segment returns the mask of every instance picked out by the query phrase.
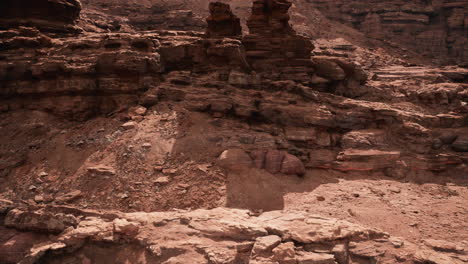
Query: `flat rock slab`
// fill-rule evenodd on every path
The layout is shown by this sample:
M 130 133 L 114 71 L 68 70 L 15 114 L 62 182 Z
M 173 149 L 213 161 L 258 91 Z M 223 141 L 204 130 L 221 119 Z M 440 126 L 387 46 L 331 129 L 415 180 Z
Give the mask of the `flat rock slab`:
M 274 211 L 255 216 L 245 210 L 222 208 L 208 210 L 156 212 L 152 213 L 139 212 L 135 213 L 99 212 L 60 206 L 51 206 L 32 208 L 23 208 L 11 203 L 7 203 L 10 207 L 4 222 L 13 232 L 13 239 L 22 232 L 35 232 L 43 234 L 58 234 L 53 240 L 33 243 L 31 248 L 23 248 L 24 256 L 20 263 L 39 263 L 46 252 L 52 253 L 53 258 L 61 263 L 73 256 L 78 248 L 94 248 L 89 252 L 95 252 L 96 243 L 106 243 L 106 249 L 117 249 L 118 254 L 107 254 L 112 263 L 120 257 L 124 257 L 132 263 L 136 263 L 141 252 L 150 252 L 149 259 L 141 263 L 152 263 L 152 256 L 170 259 L 179 263 L 219 263 L 268 263 L 335 264 L 350 254 L 354 256 L 364 257 L 372 261 L 386 263 L 384 258 L 396 258 L 392 255 L 396 248 L 388 241 L 388 235 L 378 230 L 361 226 L 342 220 L 318 216 L 300 211 Z M 466 251 L 446 252 L 433 250 L 424 245 L 415 255 L 416 260 L 437 263 L 455 264 Z M 426 241 L 438 250 L 448 250 L 441 246 L 444 241 Z M 349 241 L 354 245 L 350 250 L 339 241 Z M 100 254 L 87 254 L 92 261 Z M 392 250 L 383 255 L 385 245 Z M 20 250 L 12 247 L 8 243 L 8 250 Z M 0 242 L 0 258 L 2 258 L 2 245 Z M 172 252 L 182 252 L 175 256 Z M 130 246 L 127 241 L 138 247 Z M 67 252 L 65 256 L 60 252 Z M 124 245 L 126 249 L 120 249 Z

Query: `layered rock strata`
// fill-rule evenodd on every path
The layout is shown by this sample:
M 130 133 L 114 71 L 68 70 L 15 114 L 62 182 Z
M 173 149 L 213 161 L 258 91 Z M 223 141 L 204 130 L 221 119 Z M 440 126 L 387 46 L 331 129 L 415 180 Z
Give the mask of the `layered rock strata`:
M 8 108 L 12 110 L 22 108 L 44 110 L 68 117 L 81 119 L 100 114 L 109 113 L 118 109 L 122 105 L 136 102 L 139 91 L 143 91 L 157 81 L 156 75 L 164 70 L 159 56 L 156 50 L 159 44 L 146 36 L 128 36 L 91 35 L 74 38 L 51 39 L 36 30 L 29 28 L 20 28 L 1 32 L 2 41 L 0 45 L 3 50 L 2 55 L 4 59 L 0 63 L 1 97 L 8 102 Z M 12 65 L 9 61 L 16 61 Z
M 207 23 L 207 29 L 206 33 L 207 37 L 240 37 L 242 34 L 242 28 L 240 23 L 240 19 L 233 14 L 229 5 L 224 3 L 218 2 L 211 2 L 209 5 L 210 16 L 206 19 Z
M 286 0 L 258 0 L 253 2 L 252 13 L 247 22 L 250 34 L 243 38 L 243 43 L 246 49 L 247 58 L 249 62 L 255 70 L 273 72 L 281 78 L 281 75 L 289 74 L 292 79 L 302 79 L 306 79 L 311 72 L 311 67 L 310 57 L 313 46 L 310 40 L 297 34 L 289 24 L 289 16 L 288 11 L 292 4 Z
M 466 65 L 468 61 L 468 43 L 467 35 L 468 25 L 467 20 L 468 4 L 463 1 L 442 0 L 438 1 L 415 1 L 409 2 L 397 0 L 391 1 L 356 0 L 352 1 L 335 1 L 321 0 L 319 1 L 307 1 L 315 6 L 331 19 L 353 26 L 371 37 L 383 40 L 393 45 L 398 45 L 404 48 L 415 51 L 431 59 L 436 63 L 458 63 Z
M 96 17 L 96 13 L 99 15 L 104 15 L 114 21 L 124 26 L 130 27 L 136 30 L 196 30 L 202 32 L 206 29 L 206 24 L 203 18 L 207 14 L 208 1 L 203 1 L 203 15 L 200 11 L 200 3 L 180 0 L 164 1 L 154 0 L 146 1 L 102 0 L 82 0 L 84 8 L 84 14 L 87 16 Z M 96 26 L 100 28 L 109 29 L 117 32 L 120 28 L 110 28 L 104 24 L 97 21 Z M 124 30 L 125 32 L 132 30 Z
M 81 4 L 79 0 L 5 0 L 0 3 L 0 28 L 7 28 L 11 26 L 24 25 L 37 27 L 43 30 L 54 31 L 76 31 L 75 25 L 76 21 L 79 17 L 81 9 Z

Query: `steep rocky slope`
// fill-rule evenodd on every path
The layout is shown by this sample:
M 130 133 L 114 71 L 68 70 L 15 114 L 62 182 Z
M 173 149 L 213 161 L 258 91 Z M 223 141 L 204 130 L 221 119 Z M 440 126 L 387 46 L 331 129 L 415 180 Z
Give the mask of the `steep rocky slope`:
M 120 5 L 151 5 L 155 2 L 119 2 L 91 12 L 86 1 L 81 21 L 67 20 L 50 28 L 39 24 L 5 25 L 0 35 L 0 262 L 13 263 L 232 263 L 466 263 L 468 156 L 468 70 L 457 66 L 416 65 L 381 48 L 370 49 L 339 38 L 311 40 L 299 34 L 301 27 L 288 25 L 298 14 L 289 17 L 288 10 L 299 7 L 283 0 L 267 1 L 255 0 L 244 16 L 234 1 L 232 8 L 218 3 L 208 18 L 210 27 L 190 32 L 191 22 L 178 28 L 185 31 L 163 30 L 144 31 L 122 12 L 135 12 Z M 75 24 L 83 28 L 82 32 L 57 30 Z M 193 12 L 203 13 L 209 3 L 201 3 Z M 95 1 L 92 5 L 103 7 L 104 2 Z M 239 35 L 239 21 L 245 34 Z M 172 6 L 179 2 L 171 1 L 163 4 Z M 168 11 L 158 13 L 163 19 Z

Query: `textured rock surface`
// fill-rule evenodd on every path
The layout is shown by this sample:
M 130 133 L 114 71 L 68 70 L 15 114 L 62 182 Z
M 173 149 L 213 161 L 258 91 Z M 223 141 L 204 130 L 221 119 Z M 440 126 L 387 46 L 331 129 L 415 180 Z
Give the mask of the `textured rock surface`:
M 384 2 L 371 0 L 337 1 L 322 0 L 318 1 L 306 0 L 293 0 L 291 10 L 291 21 L 297 31 L 314 38 L 344 38 L 356 44 L 369 44 L 375 48 L 385 48 L 401 58 L 408 57 L 428 58 L 434 63 L 458 63 L 463 65 L 467 63 L 466 46 L 466 4 L 462 1 L 448 1 L 443 0 L 431 2 L 417 1 L 409 3 L 399 0 L 388 1 Z M 127 24 L 136 29 L 205 30 L 204 18 L 209 15 L 208 0 L 176 0 L 172 1 L 150 0 L 136 0 L 132 1 L 114 0 L 84 0 L 84 12 L 85 28 L 108 31 L 129 30 Z M 230 4 L 236 15 L 240 18 L 246 34 L 246 22 L 250 16 L 251 2 L 242 0 L 223 1 Z M 347 46 L 340 46 L 341 51 Z M 93 19 L 100 22 L 92 23 Z
M 297 34 L 292 28 L 289 23 L 289 9 L 293 3 L 286 0 L 276 0 L 272 1 L 264 0 L 254 1 L 252 8 L 252 13 L 247 22 L 250 34 L 243 37 L 243 42 L 246 48 L 247 59 L 255 70 L 271 72 L 280 76 L 289 73 L 289 78 L 296 79 L 307 78 L 307 74 L 311 73 L 310 62 L 310 57 L 313 46 L 310 40 Z M 298 77 L 294 78 L 295 74 Z
M 437 1 L 415 1 L 409 2 L 396 0 L 383 2 L 369 0 L 341 1 L 333 1 L 321 0 L 319 1 L 310 1 L 332 20 L 343 22 L 356 28 L 373 38 L 389 41 L 408 49 L 417 51 L 432 58 L 434 62 L 450 63 L 457 62 L 463 64 L 468 63 L 467 38 L 466 32 L 467 28 L 466 15 L 468 11 L 468 6 L 466 2 L 445 0 Z
M 373 42 L 372 50 L 365 42 L 371 39 L 338 24 L 320 29 L 335 34 L 353 33 L 361 42 L 350 42 L 344 39 L 314 39 L 314 52 L 305 44 L 311 41 L 296 34 L 291 23 L 298 32 L 314 19 L 321 28 L 324 19 L 300 1 L 256 1 L 256 6 L 263 6 L 249 22 L 254 32 L 245 38 L 206 37 L 204 26 L 198 31 L 137 31 L 146 28 L 164 28 L 193 29 L 192 21 L 180 14 L 192 1 L 113 1 L 95 0 L 100 9 L 85 11 L 78 25 L 85 30 L 81 35 L 59 34 L 28 27 L 2 28 L 0 34 L 0 254 L 11 263 L 39 260 L 46 263 L 145 263 L 340 263 L 457 263 L 465 260 L 468 189 L 466 183 L 468 160 L 466 149 L 468 101 L 466 69 L 457 66 L 437 67 L 412 62 L 394 54 Z M 233 13 L 244 19 L 251 9 L 250 2 L 230 1 Z M 208 3 L 192 10 L 192 19 L 207 10 Z M 143 21 L 135 25 L 132 15 L 139 12 Z M 297 11 L 302 8 L 309 15 L 299 18 Z M 223 207 L 251 209 L 246 211 Z M 21 201 L 20 205 L 6 200 Z
M 129 1 L 123 0 L 81 0 L 85 8 L 83 15 L 87 18 L 85 22 L 91 31 L 122 31 L 127 32 L 135 30 L 195 30 L 203 32 L 207 26 L 204 20 L 208 13 L 208 4 L 210 1 L 203 0 L 203 1 L 196 0 L 192 1 L 176 0 L 171 1 L 151 0 L 146 0 L 142 1 L 136 0 Z
M 121 35 L 117 36 L 101 35 L 90 35 L 77 38 L 51 39 L 30 28 L 23 28 L 18 30 L 14 29 L 3 31 L 2 46 L 4 47 L 3 56 L 7 59 L 0 62 L 0 76 L 2 80 L 1 97 L 9 99 L 9 109 L 27 108 L 32 109 L 41 109 L 79 119 L 88 117 L 96 114 L 115 111 L 119 104 L 136 102 L 138 93 L 148 89 L 156 74 L 160 73 L 164 68 L 157 50 L 159 43 L 151 36 L 139 36 Z M 13 65 L 8 64 L 9 58 L 14 59 L 19 52 L 24 55 Z
M 192 32 L 88 33 L 75 37 L 47 36 L 30 27 L 1 31 L 2 57 L 0 64 L 2 114 L 6 116 L 1 128 L 5 136 L 1 151 L 1 176 L 13 178 L 39 174 L 43 169 L 37 164 L 29 167 L 31 149 L 38 150 L 34 159 L 62 159 L 62 151 L 71 155 L 77 150 L 83 150 L 80 160 L 60 169 L 57 175 L 50 175 L 39 181 L 57 182 L 65 188 L 58 196 L 77 190 L 86 185 L 87 177 L 108 180 L 106 192 L 115 184 L 124 187 L 121 175 L 131 174 L 152 182 L 152 172 L 139 173 L 135 168 L 147 171 L 146 166 L 154 167 L 152 151 L 158 152 L 158 171 L 172 171 L 171 156 L 191 157 L 202 162 L 214 163 L 225 149 L 241 149 L 251 155 L 255 167 L 269 172 L 296 175 L 304 174 L 304 163 L 308 170 L 318 168 L 349 172 L 383 173 L 392 178 L 410 178 L 421 173 L 447 175 L 463 175 L 466 171 L 466 154 L 460 151 L 464 145 L 462 135 L 466 134 L 466 85 L 460 82 L 468 75 L 466 69 L 409 67 L 399 64 L 382 68 L 367 67 L 367 73 L 357 64 L 370 58 L 383 65 L 379 54 L 360 49 L 346 51 L 354 57 L 314 56 L 308 67 L 315 74 L 307 74 L 308 81 L 292 81 L 297 74 L 285 72 L 280 81 L 270 79 L 269 73 L 248 71 L 252 68 L 246 57 L 243 43 L 236 39 L 210 39 Z M 75 133 L 75 125 L 54 117 L 70 120 L 87 120 L 85 124 L 107 127 L 103 132 L 83 132 L 87 137 L 76 135 L 72 139 L 61 142 Z M 191 131 L 195 124 L 183 120 L 182 116 L 192 117 L 203 112 L 204 128 Z M 95 175 L 87 170 L 98 165 L 113 168 L 110 174 Z M 91 118 L 108 115 L 112 121 L 108 127 Z M 291 154 L 285 164 L 282 155 L 265 155 L 272 150 Z M 29 185 L 19 186 L 21 195 L 35 197 L 28 189 Z M 154 209 L 167 208 L 171 202 L 147 204 Z M 55 154 L 49 151 L 56 144 L 67 146 Z M 49 122 L 63 124 L 64 129 L 50 129 Z M 131 156 L 136 152 L 125 145 L 143 149 L 139 155 Z M 169 186 L 164 188 L 169 193 L 175 184 L 168 178 Z M 443 77 L 447 72 L 458 77 L 453 80 Z M 122 189 L 117 196 L 128 197 L 127 191 Z M 125 199 L 118 200 L 119 206 L 128 206 Z M 187 198 L 184 207 L 197 203 Z M 213 197 L 223 196 L 226 192 L 214 192 Z M 219 204 L 211 199 L 200 204 Z M 177 165 L 194 167 L 179 160 Z M 325 81 L 318 84 L 311 81 L 318 78 Z M 13 120 L 25 120 L 21 127 Z M 28 182 L 36 184 L 32 176 L 28 176 Z M 162 144 L 153 141 L 152 137 L 161 139 Z M 208 176 L 207 169 L 197 170 Z M 145 162 L 135 162 L 140 155 Z M 84 200 L 88 200 L 88 193 L 83 192 Z M 363 83 L 367 74 L 372 77 Z M 22 131 L 19 138 L 14 131 Z M 49 143 L 49 137 L 58 138 Z M 69 178 L 74 184 L 65 183 Z
M 139 213 L 127 214 L 116 212 L 111 214 L 63 207 L 50 207 L 39 209 L 14 208 L 8 215 L 20 210 L 28 215 L 29 225 L 25 226 L 19 222 L 8 224 L 8 238 L 0 237 L 0 257 L 8 263 L 14 259 L 10 254 L 15 251 L 19 263 L 46 262 L 50 263 L 67 262 L 79 255 L 92 263 L 97 261 L 106 262 L 124 261 L 144 263 L 184 263 L 196 261 L 196 263 L 294 263 L 336 263 L 340 258 L 335 255 L 337 246 L 344 241 L 347 245 L 353 243 L 354 249 L 349 250 L 345 246 L 343 254 L 351 254 L 350 260 L 356 263 L 363 263 L 360 258 L 364 255 L 367 261 L 390 263 L 396 263 L 394 258 L 403 255 L 408 256 L 402 264 L 412 261 L 442 263 L 464 263 L 459 258 L 466 252 L 461 248 L 454 252 L 447 253 L 439 248 L 432 249 L 423 245 L 420 250 L 415 244 L 407 242 L 404 248 L 394 249 L 387 234 L 377 230 L 330 218 L 319 217 L 302 212 L 285 212 L 275 211 L 251 217 L 247 211 L 220 208 L 212 210 L 205 210 L 153 213 Z M 33 233 L 38 230 L 47 233 L 56 231 L 43 225 L 43 220 L 50 215 L 58 221 L 64 221 L 64 212 L 79 220 L 75 226 L 67 229 L 55 237 L 43 238 Z M 378 245 L 380 250 L 387 250 L 386 254 L 371 255 L 355 249 Z M 36 245 L 13 243 L 25 235 L 42 243 Z M 106 249 L 100 248 L 99 243 L 106 243 Z
M 0 3 L 0 27 L 7 27 L 19 25 L 24 25 L 35 26 L 42 29 L 50 31 L 73 31 L 76 21 L 79 17 L 81 9 L 81 4 L 79 0 L 5 0 Z
M 242 35 L 242 29 L 240 19 L 232 13 L 230 6 L 226 4 L 219 2 L 210 2 L 209 6 L 210 16 L 206 19 L 207 23 L 207 30 L 206 35 L 209 37 L 238 37 Z

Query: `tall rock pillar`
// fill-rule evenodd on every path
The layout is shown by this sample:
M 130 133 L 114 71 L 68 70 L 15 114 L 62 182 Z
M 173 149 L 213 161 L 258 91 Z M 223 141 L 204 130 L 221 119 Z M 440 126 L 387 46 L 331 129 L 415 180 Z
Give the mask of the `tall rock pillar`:
M 313 46 L 309 38 L 298 35 L 289 24 L 290 17 L 288 11 L 292 4 L 289 0 L 254 0 L 251 15 L 247 22 L 249 29 L 249 34 L 242 39 L 246 49 L 248 61 L 254 69 L 260 72 L 270 72 L 272 78 L 277 79 L 289 78 L 295 80 L 304 81 L 309 80 L 312 69 L 310 59 Z

